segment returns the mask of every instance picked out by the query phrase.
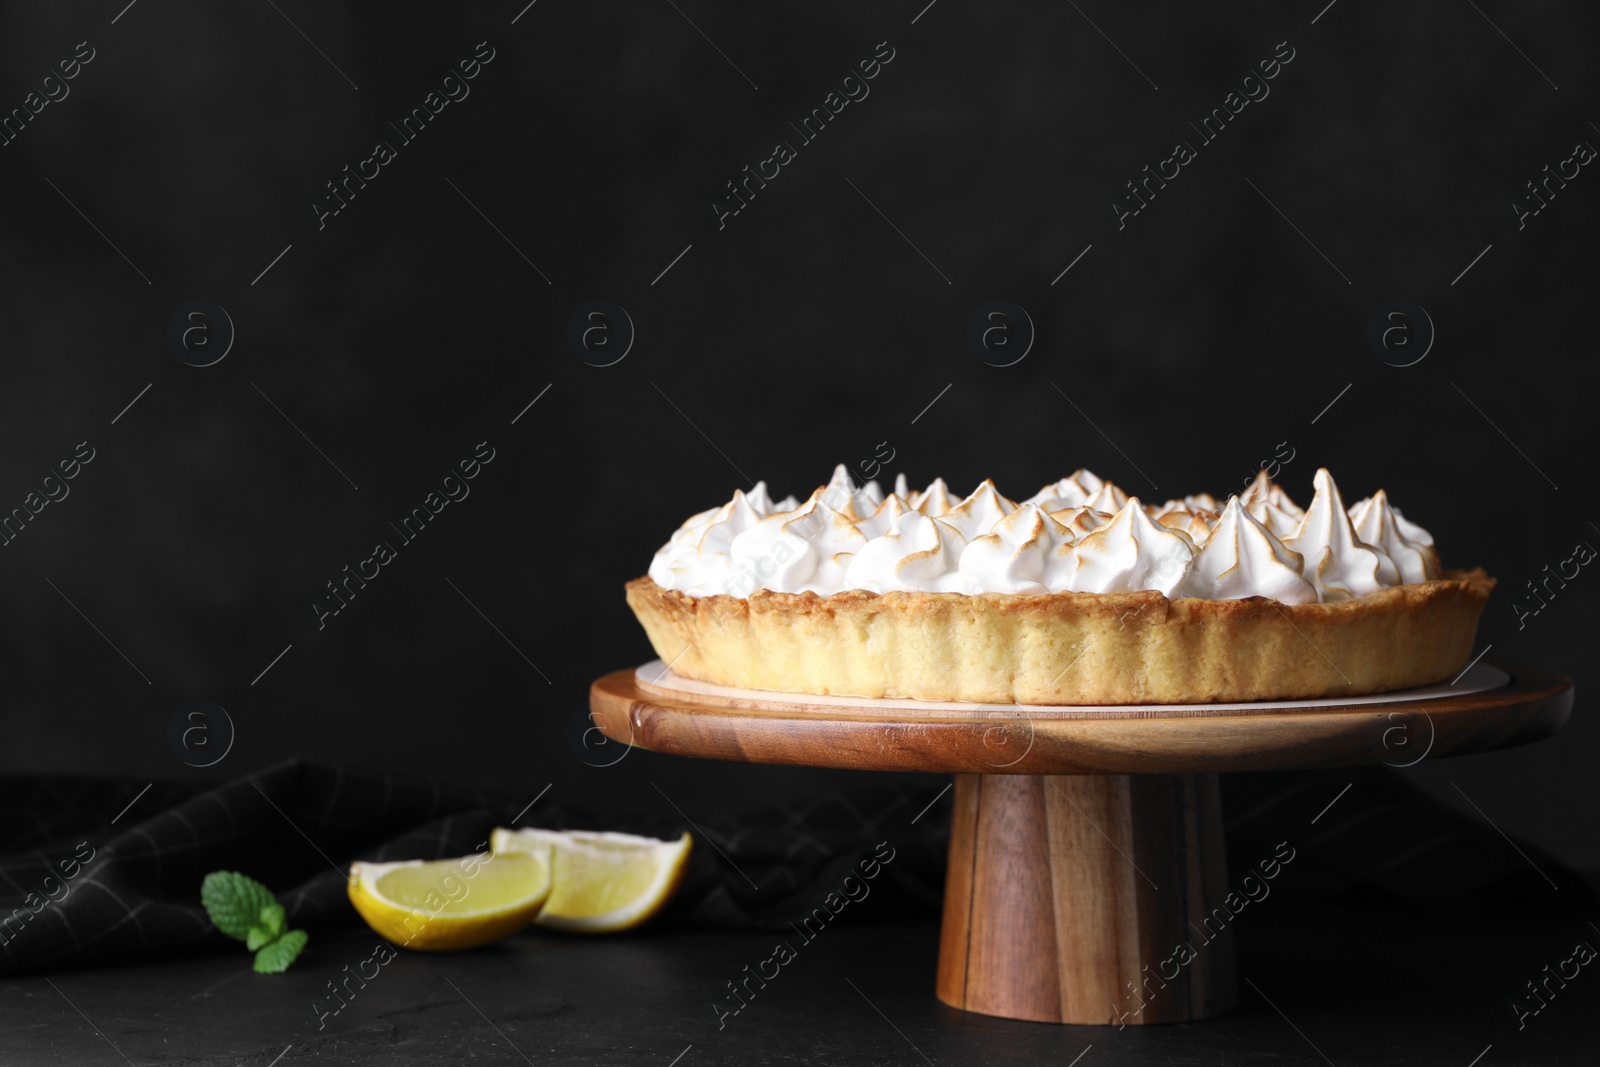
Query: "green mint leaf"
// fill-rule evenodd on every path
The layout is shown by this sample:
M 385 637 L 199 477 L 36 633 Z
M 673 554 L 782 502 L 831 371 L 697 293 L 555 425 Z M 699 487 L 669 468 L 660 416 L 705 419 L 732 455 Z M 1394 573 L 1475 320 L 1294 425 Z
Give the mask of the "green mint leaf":
M 246 948 L 253 952 L 269 944 L 277 939 L 279 935 L 262 925 L 257 925 L 250 928 L 247 934 L 246 941 Z
M 261 910 L 259 917 L 259 924 L 264 927 L 269 934 L 268 941 L 273 940 L 282 935 L 286 929 L 285 910 L 280 904 L 275 902 L 268 905 Z
M 225 935 L 238 940 L 247 940 L 250 929 L 258 923 L 264 908 L 277 902 L 266 886 L 237 872 L 217 871 L 206 875 L 201 888 L 202 902 L 211 920 Z
M 302 930 L 290 930 L 276 940 L 257 951 L 253 967 L 255 973 L 270 974 L 282 973 L 291 965 L 303 950 L 308 940 L 308 934 Z

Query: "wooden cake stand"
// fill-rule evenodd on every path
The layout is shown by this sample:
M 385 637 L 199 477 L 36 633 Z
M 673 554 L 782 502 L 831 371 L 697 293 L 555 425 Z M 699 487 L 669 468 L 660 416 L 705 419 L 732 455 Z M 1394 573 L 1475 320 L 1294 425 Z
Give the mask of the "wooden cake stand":
M 1427 758 L 1485 752 L 1546 738 L 1565 722 L 1574 699 L 1570 679 L 1536 671 L 1474 666 L 1452 685 L 1356 699 L 1223 705 L 1057 708 L 815 697 L 727 689 L 679 679 L 657 663 L 605 675 L 591 686 L 592 720 L 608 738 L 648 750 L 691 757 L 837 768 L 954 773 L 955 790 L 937 984 L 939 999 L 961 1009 L 1018 1019 L 1084 1024 L 1173 1022 L 1221 1014 L 1237 1004 L 1231 925 L 1209 920 L 1229 894 L 1218 773 L 1385 763 L 1405 767 Z M 1193 945 L 1193 958 L 1174 961 L 1174 945 Z

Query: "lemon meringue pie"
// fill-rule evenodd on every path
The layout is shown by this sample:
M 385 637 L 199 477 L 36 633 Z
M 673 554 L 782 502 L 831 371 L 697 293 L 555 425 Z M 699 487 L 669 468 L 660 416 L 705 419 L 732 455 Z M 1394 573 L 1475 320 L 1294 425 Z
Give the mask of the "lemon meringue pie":
M 1483 571 L 1442 571 L 1432 536 L 1393 507 L 1383 490 L 1348 507 L 1327 469 L 1317 470 L 1312 501 L 1304 510 L 1262 472 L 1244 493 L 1220 501 L 1206 493 L 1149 504 L 1083 469 L 1015 503 L 988 481 L 958 500 L 940 478 L 918 493 L 900 476 L 887 496 L 874 481 L 858 487 L 842 465 L 809 499 L 773 501 L 763 483 L 685 521 L 653 559 L 648 574 L 627 584 L 627 598 L 659 656 L 681 676 L 727 686 L 798 693 L 1048 705 L 1179 703 L 1313 698 L 1390 691 L 1449 680 L 1468 662 L 1479 614 L 1494 583 Z

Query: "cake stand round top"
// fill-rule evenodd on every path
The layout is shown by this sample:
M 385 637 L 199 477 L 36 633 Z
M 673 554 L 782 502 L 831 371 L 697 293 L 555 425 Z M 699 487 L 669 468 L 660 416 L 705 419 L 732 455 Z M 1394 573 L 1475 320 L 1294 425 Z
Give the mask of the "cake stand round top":
M 1484 752 L 1533 742 L 1556 733 L 1570 713 L 1574 696 L 1570 679 L 1550 672 L 1474 665 L 1453 684 L 1359 698 L 1227 704 L 1058 708 L 829 697 L 730 689 L 679 679 L 658 662 L 598 678 L 591 688 L 592 721 L 610 739 L 653 751 L 700 758 L 853 769 L 999 774 L 1156 774 L 1266 770 L 1372 764 L 1407 767 L 1428 758 Z

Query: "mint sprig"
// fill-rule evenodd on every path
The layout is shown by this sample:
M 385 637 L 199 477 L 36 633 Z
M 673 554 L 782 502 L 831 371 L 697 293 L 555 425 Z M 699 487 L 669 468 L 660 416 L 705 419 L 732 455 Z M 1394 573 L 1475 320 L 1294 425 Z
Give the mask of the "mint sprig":
M 257 923 L 248 930 L 246 938 L 246 946 L 250 951 L 255 951 L 276 940 L 285 933 L 285 912 L 281 905 L 273 902 L 262 909 Z
M 267 974 L 281 973 L 293 963 L 308 942 L 308 934 L 302 930 L 291 930 L 259 950 L 256 954 L 253 968 L 256 973 Z
M 302 930 L 286 930 L 286 912 L 266 886 L 238 872 L 216 871 L 206 876 L 201 887 L 201 900 L 213 924 L 228 937 L 244 941 L 248 949 L 256 953 L 254 969 L 257 973 L 281 973 L 291 965 L 305 947 L 309 936 Z
M 206 876 L 201 888 L 201 899 L 213 923 L 226 935 L 237 940 L 246 940 L 250 929 L 258 923 L 265 908 L 276 905 L 275 897 L 266 886 L 237 872 L 217 871 Z

